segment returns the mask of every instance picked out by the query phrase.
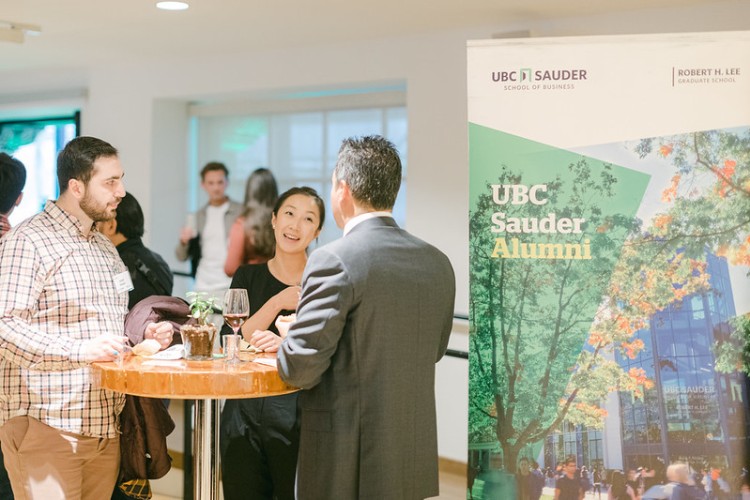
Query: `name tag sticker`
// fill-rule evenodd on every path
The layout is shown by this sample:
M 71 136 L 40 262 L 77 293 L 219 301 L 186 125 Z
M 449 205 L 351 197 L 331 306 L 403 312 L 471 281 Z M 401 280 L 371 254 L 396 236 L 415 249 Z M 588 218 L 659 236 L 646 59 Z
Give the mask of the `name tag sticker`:
M 114 282 L 116 289 L 118 293 L 128 292 L 134 289 L 134 287 L 130 275 L 128 271 L 124 271 L 114 276 Z

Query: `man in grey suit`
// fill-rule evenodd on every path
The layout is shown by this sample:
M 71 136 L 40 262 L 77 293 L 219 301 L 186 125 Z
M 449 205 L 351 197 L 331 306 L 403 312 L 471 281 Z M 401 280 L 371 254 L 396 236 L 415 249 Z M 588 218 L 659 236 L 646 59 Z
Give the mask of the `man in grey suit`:
M 296 318 L 278 352 L 279 373 L 286 382 L 300 388 L 301 434 L 297 475 L 297 495 L 299 499 L 421 499 L 439 494 L 435 395 L 435 364 L 445 353 L 451 331 L 456 284 L 451 263 L 442 252 L 398 227 L 391 214 L 401 182 L 401 162 L 393 144 L 379 136 L 344 140 L 332 177 L 331 206 L 337 225 L 344 229 L 344 237 L 313 252 L 306 264 Z

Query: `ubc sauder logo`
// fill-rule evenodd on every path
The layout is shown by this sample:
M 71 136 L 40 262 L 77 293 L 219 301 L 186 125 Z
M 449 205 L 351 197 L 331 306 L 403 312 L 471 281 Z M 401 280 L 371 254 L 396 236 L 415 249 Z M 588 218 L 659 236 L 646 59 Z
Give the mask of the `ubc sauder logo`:
M 492 71 L 491 76 L 492 82 L 504 84 L 503 90 L 543 90 L 552 89 L 569 90 L 575 88 L 574 82 L 578 81 L 587 80 L 589 72 L 585 69 L 548 69 L 534 70 L 531 68 L 519 68 L 518 70 L 504 71 Z

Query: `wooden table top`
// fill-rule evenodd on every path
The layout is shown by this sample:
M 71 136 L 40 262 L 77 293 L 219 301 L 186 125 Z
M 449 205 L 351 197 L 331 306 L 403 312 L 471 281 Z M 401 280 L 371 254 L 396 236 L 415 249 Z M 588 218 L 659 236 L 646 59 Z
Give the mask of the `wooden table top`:
M 123 393 L 141 396 L 175 399 L 233 399 L 272 396 L 298 391 L 281 380 L 275 367 L 250 361 L 257 358 L 276 359 L 276 353 L 249 354 L 241 353 L 242 363 L 228 364 L 221 358 L 206 361 L 180 360 L 157 360 L 128 354 L 121 366 L 114 362 L 93 363 L 91 371 L 94 384 L 104 388 Z

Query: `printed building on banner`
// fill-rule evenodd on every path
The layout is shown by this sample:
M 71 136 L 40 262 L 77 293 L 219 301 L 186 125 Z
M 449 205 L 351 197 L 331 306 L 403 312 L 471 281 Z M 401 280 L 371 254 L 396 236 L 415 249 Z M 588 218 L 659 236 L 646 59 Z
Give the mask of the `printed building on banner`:
M 746 437 L 750 432 L 750 405 L 748 401 L 747 377 L 740 373 L 723 373 L 715 371 L 716 361 L 712 346 L 727 336 L 730 318 L 735 317 L 734 301 L 726 258 L 708 255 L 708 271 L 711 276 L 711 291 L 692 295 L 649 319 L 649 328 L 637 331 L 636 338 L 647 346 L 632 359 L 625 355 L 617 355 L 617 362 L 626 369 L 642 369 L 655 385 L 645 390 L 643 399 L 634 398 L 630 393 L 615 393 L 606 406 L 607 416 L 604 430 L 564 423 L 563 430 L 550 435 L 545 442 L 543 463 L 555 464 L 572 455 L 590 468 L 634 470 L 645 468 L 663 472 L 665 467 L 664 456 L 690 464 L 697 470 L 717 467 L 721 470 L 740 470 L 744 464 Z

